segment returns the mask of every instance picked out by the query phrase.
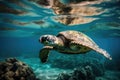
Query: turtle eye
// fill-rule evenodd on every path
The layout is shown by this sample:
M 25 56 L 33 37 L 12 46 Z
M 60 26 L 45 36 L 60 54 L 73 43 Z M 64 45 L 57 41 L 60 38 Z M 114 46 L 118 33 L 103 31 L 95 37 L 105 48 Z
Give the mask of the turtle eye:
M 47 38 L 47 41 L 52 42 L 54 40 L 51 38 Z
M 44 36 L 44 41 L 52 42 L 53 41 L 51 37 L 47 36 L 45 38 Z
M 44 38 L 46 39 L 44 40 L 49 41 L 49 37 L 48 36 Z
M 47 37 L 43 37 L 43 39 L 42 37 L 43 41 L 47 40 Z
M 41 37 L 41 42 L 48 41 L 48 37 Z

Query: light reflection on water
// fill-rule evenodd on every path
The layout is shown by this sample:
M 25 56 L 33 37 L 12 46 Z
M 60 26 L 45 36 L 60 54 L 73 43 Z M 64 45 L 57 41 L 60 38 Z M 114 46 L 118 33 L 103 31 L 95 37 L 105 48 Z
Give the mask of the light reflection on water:
M 0 21 L 1 26 L 0 27 L 0 32 L 2 35 L 0 36 L 10 36 L 6 34 L 3 33 L 10 33 L 12 37 L 12 33 L 15 34 L 13 33 L 17 34 L 17 37 L 22 36 L 22 34 L 24 34 L 30 36 L 35 36 L 36 34 L 40 35 L 42 34 L 37 34 L 41 32 L 41 31 L 46 33 L 47 29 L 50 31 L 52 30 L 54 34 L 54 30 L 55 31 L 57 32 L 65 30 L 69 30 L 69 29 L 81 31 L 87 33 L 93 33 L 93 31 L 98 31 L 100 30 L 105 31 L 103 30 L 109 31 L 113 30 L 113 32 L 105 35 L 108 35 L 108 37 L 112 37 L 116 36 L 119 37 L 120 35 L 120 34 L 118 31 L 120 30 L 119 17 L 119 5 L 118 7 L 119 0 L 118 2 L 112 1 L 100 1 L 99 3 L 94 2 L 94 1 L 89 3 L 89 4 L 85 2 L 84 3 L 88 5 L 82 6 L 80 5 L 80 8 L 76 7 L 72 7 L 74 8 L 69 12 L 64 14 L 58 13 L 55 14 L 56 10 L 53 8 L 44 8 L 44 5 L 43 7 L 39 4 L 36 3 L 38 2 L 33 2 L 22 0 L 18 2 L 12 1 L 14 2 L 11 2 L 6 0 L 4 1 L 0 1 L 3 3 L 2 6 L 4 10 L 1 11 L 0 16 L 1 16 Z M 83 2 L 82 3 L 78 3 L 74 5 L 83 4 Z M 74 4 L 66 4 L 69 6 L 73 5 Z M 10 7 L 11 8 L 7 10 L 6 7 Z M 92 7 L 91 5 L 92 3 Z M 69 21 L 70 20 L 72 21 Z M 99 34 L 98 35 L 99 37 Z M 103 36 L 104 38 L 104 35 Z

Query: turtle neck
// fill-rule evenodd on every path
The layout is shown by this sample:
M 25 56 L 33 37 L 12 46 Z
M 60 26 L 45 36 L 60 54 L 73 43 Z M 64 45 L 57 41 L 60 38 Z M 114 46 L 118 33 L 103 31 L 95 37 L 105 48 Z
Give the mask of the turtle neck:
M 62 47 L 64 47 L 68 45 L 66 38 L 63 37 L 65 36 L 59 35 L 57 37 L 58 41 L 58 45 Z

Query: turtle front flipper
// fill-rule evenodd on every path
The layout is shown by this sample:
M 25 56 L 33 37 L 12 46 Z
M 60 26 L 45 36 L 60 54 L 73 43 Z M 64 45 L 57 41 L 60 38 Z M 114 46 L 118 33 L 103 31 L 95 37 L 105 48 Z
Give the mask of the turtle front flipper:
M 40 50 L 39 55 L 39 57 L 42 63 L 45 63 L 47 61 L 50 50 L 54 48 L 53 47 L 47 46 L 44 47 L 44 48 Z
M 98 47 L 96 48 L 94 48 L 92 49 L 101 54 L 110 60 L 112 60 L 112 58 L 108 52 L 103 49 L 102 49 Z
M 72 41 L 71 43 L 72 45 L 77 44 L 82 46 L 82 48 L 81 52 L 86 52 L 90 50 L 93 50 L 99 53 L 100 54 L 101 54 L 107 58 L 107 59 L 112 60 L 112 58 L 109 53 L 101 48 L 96 44 L 92 42 L 80 41 Z

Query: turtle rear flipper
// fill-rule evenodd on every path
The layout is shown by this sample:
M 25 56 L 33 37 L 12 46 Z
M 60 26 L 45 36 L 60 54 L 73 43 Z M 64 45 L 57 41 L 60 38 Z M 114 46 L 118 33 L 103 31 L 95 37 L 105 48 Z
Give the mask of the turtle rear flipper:
M 45 63 L 47 61 L 49 53 L 52 48 L 53 47 L 47 47 L 49 46 L 45 47 L 44 48 L 40 50 L 39 55 L 39 57 L 42 63 Z

